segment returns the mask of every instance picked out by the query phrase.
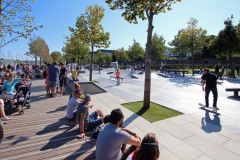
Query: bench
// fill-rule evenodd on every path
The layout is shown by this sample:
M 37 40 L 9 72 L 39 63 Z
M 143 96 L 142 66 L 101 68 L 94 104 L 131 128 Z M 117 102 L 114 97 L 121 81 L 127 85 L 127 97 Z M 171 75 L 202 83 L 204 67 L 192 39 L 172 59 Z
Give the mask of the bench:
M 182 73 L 184 77 L 186 72 L 187 74 L 188 70 L 184 70 L 172 69 L 161 69 L 160 72 L 165 72 L 169 73 L 172 72 L 176 74 L 178 73 Z
M 117 77 L 115 76 L 110 76 L 110 81 L 113 77 L 116 81 Z M 119 78 L 123 83 L 123 78 L 119 77 Z
M 226 91 L 229 92 L 234 92 L 234 96 L 239 96 L 238 92 L 240 91 L 240 88 L 226 88 Z

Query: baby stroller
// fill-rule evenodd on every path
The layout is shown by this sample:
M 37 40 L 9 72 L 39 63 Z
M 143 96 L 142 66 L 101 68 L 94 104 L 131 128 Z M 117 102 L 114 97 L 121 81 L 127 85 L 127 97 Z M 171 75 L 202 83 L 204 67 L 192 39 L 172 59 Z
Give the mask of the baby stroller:
M 18 109 L 19 109 L 19 114 L 24 114 L 23 106 L 24 107 L 26 106 L 28 110 L 31 107 L 30 102 L 30 96 L 31 92 L 30 91 L 31 83 L 28 85 L 27 85 L 23 82 L 19 82 L 15 87 L 16 91 L 17 91 L 15 96 L 14 99 L 18 100 L 12 104 L 17 106 L 15 107 Z M 21 110 L 19 107 L 21 106 Z

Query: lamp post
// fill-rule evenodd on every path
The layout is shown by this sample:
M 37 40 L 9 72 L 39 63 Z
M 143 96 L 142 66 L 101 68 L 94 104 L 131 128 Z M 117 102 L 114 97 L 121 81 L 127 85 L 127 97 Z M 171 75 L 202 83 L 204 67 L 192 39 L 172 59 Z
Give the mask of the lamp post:
M 89 81 L 92 81 L 92 67 L 93 63 L 92 65 L 93 61 L 93 57 L 94 47 L 94 43 L 92 42 L 91 48 L 92 50 L 90 60 L 90 70 Z

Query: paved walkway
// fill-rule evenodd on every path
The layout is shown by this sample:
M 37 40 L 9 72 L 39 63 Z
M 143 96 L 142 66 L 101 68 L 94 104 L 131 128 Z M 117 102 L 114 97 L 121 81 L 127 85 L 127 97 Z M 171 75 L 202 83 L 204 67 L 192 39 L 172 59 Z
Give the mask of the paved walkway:
M 130 71 L 122 71 L 121 74 L 124 79 L 120 86 L 116 86 L 116 81 L 110 80 L 108 71 L 104 70 L 100 73 L 93 71 L 93 80 L 99 81 L 98 85 L 107 91 L 106 93 L 97 94 L 92 96 L 92 100 L 96 108 L 100 108 L 104 113 L 109 114 L 113 108 L 121 108 L 125 116 L 124 126 L 134 131 L 142 137 L 148 132 L 155 132 L 159 140 L 160 152 L 160 160 L 176 160 L 180 159 L 185 160 L 203 160 L 240 159 L 240 119 L 239 100 L 232 97 L 233 93 L 225 92 L 225 87 L 230 87 L 239 86 L 239 79 L 235 80 L 224 80 L 222 84 L 218 86 L 219 94 L 219 101 L 218 106 L 221 110 L 218 112 L 222 115 L 217 116 L 199 109 L 198 103 L 204 101 L 204 95 L 201 90 L 199 77 L 183 76 L 178 76 L 171 78 L 164 78 L 152 73 L 152 84 L 151 101 L 158 103 L 177 110 L 184 113 L 183 115 L 167 119 L 159 122 L 151 123 L 133 113 L 120 105 L 124 103 L 143 100 L 143 93 L 144 75 L 133 73 L 137 79 L 133 79 L 129 76 Z M 93 159 L 95 142 L 88 140 L 76 140 L 75 135 L 79 133 L 77 126 L 73 127 L 63 118 L 65 115 L 65 105 L 69 97 L 67 96 L 52 98 L 46 98 L 43 85 L 44 80 L 37 80 L 33 82 L 32 106 L 31 109 L 25 111 L 25 114 L 20 116 L 12 116 L 12 120 L 5 125 L 5 140 L 0 146 L 0 159 Z M 88 80 L 88 72 L 81 75 L 81 79 Z

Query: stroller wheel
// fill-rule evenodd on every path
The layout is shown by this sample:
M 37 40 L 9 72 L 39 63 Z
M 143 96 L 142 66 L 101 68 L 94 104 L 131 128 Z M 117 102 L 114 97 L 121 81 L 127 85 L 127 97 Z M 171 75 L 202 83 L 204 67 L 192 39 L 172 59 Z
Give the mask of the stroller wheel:
M 19 113 L 20 115 L 24 114 L 24 111 L 19 111 Z
M 27 105 L 27 109 L 30 109 L 31 105 L 29 105 L 31 104 Z

